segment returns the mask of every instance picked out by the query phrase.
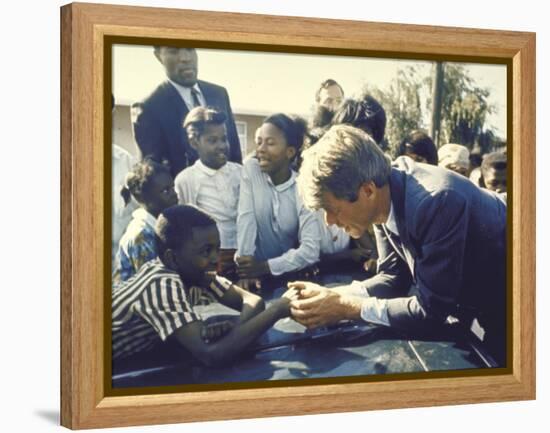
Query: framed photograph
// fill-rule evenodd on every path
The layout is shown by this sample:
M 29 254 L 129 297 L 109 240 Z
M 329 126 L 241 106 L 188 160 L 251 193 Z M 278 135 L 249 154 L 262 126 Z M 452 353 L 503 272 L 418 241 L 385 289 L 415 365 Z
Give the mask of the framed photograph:
M 61 80 L 61 249 L 61 424 L 72 429 L 138 425 L 531 399 L 535 399 L 535 35 L 531 33 L 72 3 L 61 8 L 62 75 Z M 352 154 L 357 139 L 388 170 L 387 183 L 374 176 L 352 188 L 358 195 L 338 195 L 336 182 L 320 180 L 334 164 L 350 164 L 342 178 L 346 183 L 367 166 Z M 399 284 L 384 277 L 391 274 L 406 289 L 397 296 L 383 291 Z M 433 178 L 442 176 L 441 194 Z

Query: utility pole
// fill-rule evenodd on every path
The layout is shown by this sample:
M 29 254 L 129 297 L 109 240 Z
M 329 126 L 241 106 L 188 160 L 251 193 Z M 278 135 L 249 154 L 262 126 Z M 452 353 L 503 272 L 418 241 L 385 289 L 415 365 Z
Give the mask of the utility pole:
M 440 145 L 441 107 L 442 107 L 443 91 L 444 68 L 442 62 L 436 62 L 435 64 L 433 81 L 432 92 L 432 101 L 431 132 L 431 137 L 438 148 Z

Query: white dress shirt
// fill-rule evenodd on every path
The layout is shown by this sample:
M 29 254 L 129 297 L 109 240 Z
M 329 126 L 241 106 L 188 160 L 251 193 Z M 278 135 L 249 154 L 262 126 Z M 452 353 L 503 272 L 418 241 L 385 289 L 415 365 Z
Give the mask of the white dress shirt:
M 175 187 L 178 198 L 180 204 L 192 204 L 203 210 L 215 219 L 220 235 L 221 249 L 237 249 L 237 214 L 242 166 L 233 162 L 228 162 L 218 170 L 211 169 L 205 165 L 198 159 L 192 166 L 183 170 L 175 179 Z
M 195 105 L 192 94 L 192 89 L 195 91 L 201 106 L 206 106 L 206 102 L 198 83 L 196 83 L 191 87 L 185 87 L 169 79 L 167 80 L 173 85 L 180 95 L 185 103 L 189 110 L 195 108 Z
M 237 223 L 238 229 L 238 248 L 236 256 L 254 255 L 258 260 L 267 260 L 272 275 L 280 275 L 284 273 L 302 269 L 317 262 L 319 258 L 320 247 L 319 238 L 319 221 L 314 213 L 306 209 L 298 195 L 295 181 L 296 173 L 292 171 L 289 180 L 279 185 L 274 185 L 269 176 L 261 171 L 257 159 L 251 158 L 244 163 L 241 180 Z
M 361 318 L 366 321 L 371 323 L 388 326 L 390 325 L 387 310 L 387 300 L 373 297 L 370 297 L 362 282 L 358 281 L 353 281 L 350 285 L 342 289 L 343 293 L 364 298 L 361 307 Z M 394 235 L 399 236 L 397 225 L 394 212 L 393 203 L 391 203 L 390 210 L 387 221 L 383 226 L 383 230 L 391 232 Z M 411 266 L 411 264 L 408 258 L 410 254 L 402 249 L 397 247 L 388 235 L 389 241 L 400 256 Z M 413 266 L 414 268 L 414 263 L 412 260 Z

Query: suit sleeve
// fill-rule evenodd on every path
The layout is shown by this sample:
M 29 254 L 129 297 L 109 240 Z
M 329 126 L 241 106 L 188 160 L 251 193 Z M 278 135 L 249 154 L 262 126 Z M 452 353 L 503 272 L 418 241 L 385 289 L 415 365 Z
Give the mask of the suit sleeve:
M 410 230 L 411 238 L 420 245 L 420 252 L 417 256 L 415 264 L 416 287 L 417 295 L 409 298 L 396 298 L 388 301 L 388 315 L 391 325 L 402 328 L 414 326 L 415 322 L 444 322 L 448 315 L 453 313 L 458 301 L 459 290 L 462 285 L 465 247 L 469 221 L 468 205 L 466 199 L 456 191 L 444 191 L 426 198 L 420 203 L 412 220 Z
M 142 158 L 146 156 L 151 156 L 157 161 L 168 159 L 168 155 L 165 149 L 164 142 L 164 138 L 160 123 L 156 117 L 152 109 L 143 103 L 134 103 L 131 108 L 132 112 L 131 118 L 133 126 L 134 137 L 138 146 Z
M 394 298 L 397 296 L 402 296 L 407 293 L 412 283 L 412 277 L 407 265 L 395 251 L 386 236 L 382 228 L 375 225 L 374 229 L 378 253 L 379 255 L 377 265 L 377 274 L 371 278 L 361 283 L 370 296 L 381 298 Z
M 226 103 L 226 108 L 227 120 L 226 124 L 228 141 L 230 146 L 230 161 L 242 164 L 242 155 L 240 143 L 232 109 L 230 103 L 229 96 L 225 88 L 224 90 L 224 96 Z

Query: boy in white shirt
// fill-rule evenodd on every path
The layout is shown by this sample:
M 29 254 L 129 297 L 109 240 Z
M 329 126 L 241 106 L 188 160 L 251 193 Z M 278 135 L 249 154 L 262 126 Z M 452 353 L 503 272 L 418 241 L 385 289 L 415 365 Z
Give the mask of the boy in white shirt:
M 190 145 L 197 151 L 199 158 L 192 166 L 183 170 L 175 179 L 175 187 L 180 204 L 193 204 L 207 213 L 216 221 L 220 236 L 221 247 L 219 255 L 218 268 L 218 273 L 232 280 L 237 278 L 233 259 L 237 246 L 237 213 L 241 172 L 242 168 L 240 164 L 228 161 L 229 147 L 225 123 L 227 115 L 213 108 L 199 106 L 190 111 L 186 117 L 183 124 L 189 139 Z

